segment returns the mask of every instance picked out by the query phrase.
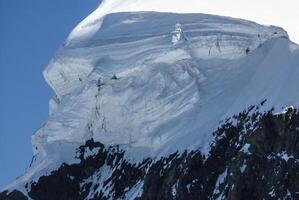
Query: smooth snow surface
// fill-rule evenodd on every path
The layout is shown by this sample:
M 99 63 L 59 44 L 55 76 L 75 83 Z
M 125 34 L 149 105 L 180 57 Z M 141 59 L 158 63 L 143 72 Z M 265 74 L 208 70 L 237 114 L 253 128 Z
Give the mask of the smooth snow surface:
M 110 13 L 124 12 L 145 11 L 170 12 L 177 13 L 202 13 L 233 17 L 251 20 L 262 24 L 271 25 L 276 25 L 284 28 L 289 31 L 292 40 L 299 42 L 299 34 L 298 9 L 299 5 L 298 1 L 292 0 L 270 0 L 263 1 L 257 0 L 220 0 L 190 0 L 186 1 L 184 0 L 143 0 L 103 0 L 103 2 L 99 8 L 91 15 L 78 25 L 76 29 L 71 34 L 69 39 L 73 40 L 76 37 L 92 35 L 97 30 L 101 23 L 100 17 Z
M 297 45 L 290 42 L 287 34 L 283 29 L 271 26 L 267 27 L 243 20 L 200 14 L 184 14 L 145 12 L 104 14 L 111 12 L 111 6 L 118 11 L 129 10 L 132 1 L 112 1 L 108 4 L 106 0 L 98 9 L 75 28 L 64 45 L 60 48 L 44 72 L 44 76 L 57 95 L 50 103 L 50 115 L 48 121 L 32 138 L 35 160 L 27 173 L 10 187 L 16 187 L 19 183 L 34 179 L 48 171 L 57 167 L 63 162 L 77 162 L 74 158 L 75 148 L 92 137 L 106 145 L 119 145 L 126 150 L 126 158 L 136 161 L 148 156 L 159 157 L 180 150 L 198 148 L 203 154 L 208 152 L 213 132 L 221 120 L 231 116 L 245 109 L 249 106 L 259 104 L 262 100 L 267 99 L 264 109 L 275 108 L 279 110 L 288 105 L 299 106 L 298 78 L 299 74 L 299 49 Z

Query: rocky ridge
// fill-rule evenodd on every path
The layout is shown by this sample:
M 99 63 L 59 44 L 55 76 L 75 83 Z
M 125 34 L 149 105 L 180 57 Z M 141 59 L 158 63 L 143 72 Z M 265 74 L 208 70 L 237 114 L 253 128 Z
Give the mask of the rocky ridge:
M 291 107 L 287 108 L 284 112 L 275 114 L 272 110 L 260 113 L 259 109 L 264 102 L 260 105 L 251 107 L 221 123 L 219 127 L 214 133 L 214 140 L 210 151 L 207 156 L 202 155 L 200 150 L 177 152 L 159 159 L 147 158 L 139 163 L 130 163 L 124 157 L 124 151 L 117 146 L 106 147 L 101 143 L 91 139 L 78 148 L 78 157 L 82 162 L 69 165 L 64 163 L 59 169 L 54 171 L 49 175 L 40 177 L 37 182 L 28 183 L 26 187 L 30 198 L 39 200 L 68 199 L 135 199 L 141 200 L 162 199 L 232 199 L 299 199 L 299 114 L 298 109 Z M 1 193 L 0 199 L 7 200 L 18 199 L 27 199 L 27 194 L 23 196 L 19 191 L 10 192 L 5 191 Z

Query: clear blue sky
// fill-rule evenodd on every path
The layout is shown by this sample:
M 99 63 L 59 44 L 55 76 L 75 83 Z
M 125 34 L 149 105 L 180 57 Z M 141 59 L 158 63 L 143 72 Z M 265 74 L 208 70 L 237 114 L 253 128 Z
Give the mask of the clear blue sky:
M 0 3 L 0 188 L 4 187 L 18 176 L 22 174 L 29 165 L 32 156 L 31 145 L 31 135 L 46 121 L 48 114 L 48 101 L 53 94 L 51 90 L 47 85 L 42 76 L 42 72 L 58 47 L 65 39 L 70 31 L 83 19 L 96 8 L 101 0 L 1 0 Z

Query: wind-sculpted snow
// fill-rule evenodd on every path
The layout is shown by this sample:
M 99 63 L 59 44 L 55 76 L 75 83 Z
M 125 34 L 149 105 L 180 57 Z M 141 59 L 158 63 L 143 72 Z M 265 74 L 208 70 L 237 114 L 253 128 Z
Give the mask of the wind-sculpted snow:
M 107 145 L 121 145 L 126 151 L 126 156 L 133 160 L 149 156 L 164 155 L 178 150 L 198 148 L 204 153 L 208 151 L 211 138 L 211 134 L 221 120 L 238 112 L 247 106 L 256 104 L 264 99 L 268 99 L 267 109 L 274 107 L 279 109 L 286 105 L 298 103 L 299 95 L 296 91 L 298 70 L 298 50 L 295 44 L 291 44 L 285 31 L 276 27 L 266 27 L 251 22 L 215 16 L 196 14 L 177 14 L 146 12 L 138 13 L 118 13 L 105 16 L 100 29 L 91 37 L 87 39 L 70 41 L 59 50 L 45 71 L 45 77 L 59 97 L 51 101 L 51 115 L 48 121 L 33 137 L 33 145 L 37 160 L 49 159 L 56 160 L 69 160 L 68 156 L 60 151 L 74 151 L 75 147 L 92 137 Z M 173 36 L 177 39 L 174 43 Z
M 60 150 L 52 143 L 58 143 L 66 148 L 63 142 L 68 144 L 81 143 L 91 136 L 107 145 L 124 145 L 128 150 L 130 157 L 168 153 L 180 149 L 208 146 L 210 134 L 221 119 L 263 99 L 270 98 L 283 93 L 278 87 L 291 87 L 285 78 L 290 75 L 293 65 L 286 62 L 286 57 L 292 56 L 289 47 L 290 43 L 284 30 L 276 27 L 266 27 L 251 22 L 215 16 L 196 14 L 178 14 L 147 12 L 138 13 L 118 13 L 105 16 L 100 29 L 91 37 L 87 39 L 70 41 L 61 48 L 52 60 L 44 73 L 46 78 L 58 96 L 57 104 L 52 103 L 53 111 L 47 123 L 33 136 L 33 143 L 39 155 L 58 154 Z M 297 95 L 292 99 L 285 97 L 288 101 L 297 100 Z M 287 102 L 279 101 L 281 107 Z M 264 79 L 270 71 L 274 72 Z M 274 76 L 277 81 L 273 82 Z
M 202 59 L 232 59 L 241 57 L 260 46 L 266 41 L 273 38 L 282 37 L 288 37 L 286 32 L 280 28 L 274 27 L 267 27 L 256 24 L 252 22 L 208 15 L 194 14 L 180 14 L 158 13 L 151 12 L 147 13 L 124 13 L 110 14 L 104 17 L 100 27 L 92 37 L 87 38 L 68 40 L 52 60 L 44 73 L 46 79 L 58 96 L 60 98 L 74 91 L 91 72 L 96 69 L 100 69 L 101 73 L 111 73 L 127 71 L 137 65 L 153 63 L 155 57 L 162 57 L 175 50 L 174 53 L 166 58 L 166 63 L 174 62 L 183 58 Z M 173 45 L 173 37 L 179 35 L 175 32 L 179 26 L 181 32 L 179 34 L 182 44 Z M 177 48 L 182 51 L 176 52 Z
M 209 152 L 214 132 L 220 121 L 241 111 L 251 105 L 258 105 L 262 100 L 267 99 L 263 109 L 268 110 L 273 107 L 278 110 L 289 105 L 299 106 L 298 80 L 299 72 L 299 49 L 297 45 L 290 42 L 285 31 L 277 27 L 267 27 L 243 20 L 200 14 L 183 14 L 148 12 L 137 12 L 133 13 L 118 13 L 102 15 L 86 27 L 76 28 L 65 43 L 57 52 L 44 72 L 45 78 L 57 95 L 50 102 L 50 115 L 48 120 L 32 137 L 34 156 L 32 164 L 24 176 L 9 187 L 15 188 L 57 168 L 63 163 L 75 163 L 80 161 L 74 158 L 76 148 L 91 138 L 106 145 L 117 145 L 124 150 L 126 159 L 134 162 L 148 157 L 157 158 L 179 151 L 198 149 L 203 156 Z M 92 27 L 93 32 L 86 35 L 88 31 Z

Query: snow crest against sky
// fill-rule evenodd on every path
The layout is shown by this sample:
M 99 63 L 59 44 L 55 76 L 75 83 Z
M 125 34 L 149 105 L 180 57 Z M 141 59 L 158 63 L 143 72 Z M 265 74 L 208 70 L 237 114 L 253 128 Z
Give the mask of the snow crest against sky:
M 201 13 L 221 15 L 250 20 L 266 25 L 274 25 L 279 26 L 287 30 L 292 41 L 299 43 L 299 1 L 295 0 L 249 0 L 176 0 L 105 0 L 100 7 L 77 27 L 71 35 L 69 39 L 71 39 L 79 35 L 90 33 L 92 28 L 97 29 L 99 26 L 84 26 L 91 23 L 98 19 L 102 16 L 107 13 L 131 11 L 158 11 L 167 12 L 190 13 Z M 100 23 L 95 24 L 99 25 Z
M 197 1 L 200 2 L 198 5 L 204 12 L 214 14 L 223 15 L 251 20 L 262 24 L 279 26 L 287 30 L 292 41 L 299 43 L 299 11 L 298 13 L 299 5 L 299 1 L 295 0 L 245 0 L 202 0 L 204 1 Z
M 0 76 L 1 74 L 0 83 L 0 189 L 22 174 L 29 165 L 32 157 L 31 142 L 31 135 L 46 121 L 48 114 L 48 102 L 53 93 L 47 85 L 42 75 L 42 72 L 58 47 L 61 45 L 71 30 L 83 19 L 95 9 L 99 2 L 98 0 L 62 0 L 0 0 Z
M 31 0 L 27 1 L 9 0 L 0 0 L 0 41 L 1 45 L 0 52 L 0 89 L 1 93 L 0 104 L 0 174 L 0 188 L 11 181 L 18 175 L 22 174 L 29 163 L 32 155 L 30 137 L 34 132 L 46 120 L 48 112 L 47 104 L 52 93 L 43 80 L 42 71 L 56 50 L 74 26 L 90 13 L 99 4 L 100 0 Z M 88 33 L 88 27 L 83 25 L 96 19 L 105 13 L 127 11 L 157 11 L 187 13 L 204 13 L 222 15 L 252 20 L 263 24 L 280 26 L 287 30 L 292 40 L 299 43 L 299 4 L 298 0 L 106 0 L 102 6 L 98 9 L 74 30 L 70 38 Z

